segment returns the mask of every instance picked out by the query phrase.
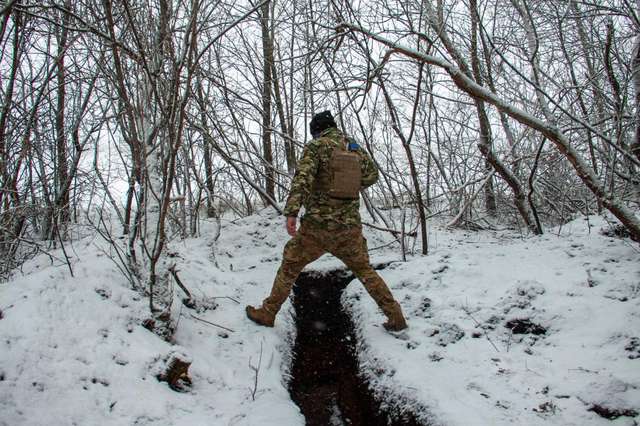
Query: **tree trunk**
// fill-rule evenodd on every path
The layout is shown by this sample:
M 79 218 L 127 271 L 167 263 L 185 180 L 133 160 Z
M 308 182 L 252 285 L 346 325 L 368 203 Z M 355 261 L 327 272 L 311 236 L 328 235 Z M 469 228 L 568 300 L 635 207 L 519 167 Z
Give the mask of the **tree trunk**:
M 393 103 L 392 99 L 383 81 L 380 77 L 379 81 L 382 88 L 392 121 L 392 126 L 396 134 L 400 139 L 407 158 L 411 179 L 413 186 L 413 194 L 415 198 L 418 215 L 420 221 L 421 239 L 422 244 L 420 252 L 424 255 L 428 254 L 428 250 L 427 227 L 425 209 L 421 188 L 413 155 L 411 148 L 410 141 L 401 130 L 397 110 Z M 417 105 L 420 94 L 420 84 L 417 84 L 416 99 L 415 105 Z M 419 72 L 421 76 L 423 68 L 419 66 Z
M 492 140 L 491 129 L 483 102 L 476 102 L 476 108 L 479 122 L 480 132 L 478 145 L 480 150 L 485 156 L 485 167 L 489 173 L 494 165 L 487 157 L 488 153 L 492 151 Z M 471 61 L 473 77 L 480 86 L 484 85 L 478 53 L 477 35 L 478 31 L 478 23 L 477 0 L 471 0 L 469 5 L 471 20 Z M 495 217 L 497 213 L 496 199 L 494 191 L 493 180 L 493 175 L 490 174 L 484 187 L 485 199 L 485 205 L 487 212 L 490 216 Z M 529 222 L 526 226 L 530 227 Z
M 271 105 L 272 83 L 273 55 L 273 42 L 271 39 L 270 27 L 271 23 L 270 16 L 270 2 L 266 2 L 261 8 L 261 22 L 263 53 L 263 80 L 262 103 L 262 137 L 263 153 L 265 164 L 265 189 L 267 194 L 271 199 L 275 199 L 275 178 L 271 137 L 272 132 L 271 121 Z
M 69 193 L 65 188 L 69 178 L 68 167 L 68 156 L 65 126 L 65 98 L 66 94 L 65 59 L 65 51 L 67 47 L 68 30 L 67 27 L 69 20 L 68 14 L 64 12 L 62 20 L 62 25 L 59 29 L 60 33 L 57 36 L 57 46 L 58 50 L 56 68 L 56 76 L 57 84 L 55 125 L 56 133 L 56 186 L 55 197 L 56 203 L 52 207 L 52 232 L 57 233 L 59 238 L 66 239 L 66 231 L 70 220 Z M 70 8 L 69 0 L 67 1 L 64 6 Z M 50 235 L 49 238 L 54 240 L 54 235 Z
M 292 176 L 295 172 L 295 157 L 294 150 L 293 129 L 290 129 L 287 124 L 288 121 L 285 115 L 285 110 L 282 99 L 279 79 L 276 71 L 277 71 L 275 64 L 273 64 L 272 71 L 275 96 L 275 102 L 282 130 L 282 136 L 284 140 L 285 158 L 289 175 Z
M 636 38 L 632 61 L 632 69 L 635 97 L 635 137 L 631 147 L 631 151 L 640 161 L 640 35 L 636 37 Z
M 207 193 L 207 218 L 213 218 L 217 216 L 215 205 L 214 193 L 215 189 L 214 185 L 213 170 L 211 158 L 212 154 L 209 141 L 206 137 L 203 142 L 204 146 L 203 152 L 205 168 L 205 182 Z

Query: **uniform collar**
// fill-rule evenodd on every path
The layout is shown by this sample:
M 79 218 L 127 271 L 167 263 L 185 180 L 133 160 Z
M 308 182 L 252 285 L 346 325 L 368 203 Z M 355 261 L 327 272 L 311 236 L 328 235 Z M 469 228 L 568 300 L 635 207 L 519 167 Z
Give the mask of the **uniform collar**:
M 342 133 L 339 129 L 335 127 L 331 127 L 322 131 L 318 136 L 318 138 L 322 137 L 333 136 L 340 136 L 343 134 Z

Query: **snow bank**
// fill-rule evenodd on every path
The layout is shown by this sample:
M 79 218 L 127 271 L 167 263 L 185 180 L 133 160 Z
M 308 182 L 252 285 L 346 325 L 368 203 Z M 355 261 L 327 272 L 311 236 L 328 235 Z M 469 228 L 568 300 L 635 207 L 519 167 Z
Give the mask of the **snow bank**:
M 638 245 L 601 235 L 598 230 L 607 224 L 591 216 L 589 223 L 581 219 L 539 237 L 524 238 L 508 233 L 446 231 L 431 227 L 431 255 L 393 263 L 381 272 L 405 311 L 411 329 L 394 337 L 382 329 L 383 316 L 357 282 L 350 284 L 342 300 L 359 326 L 361 365 L 380 395 L 399 408 L 426 407 L 444 425 L 598 425 L 603 424 L 630 425 L 640 420 L 640 255 Z M 287 238 L 282 218 L 266 211 L 252 217 L 225 223 L 220 240 L 212 243 L 213 226 L 203 225 L 202 237 L 179 244 L 178 274 L 196 299 L 196 310 L 180 307 L 176 344 L 193 362 L 189 371 L 194 384 L 188 393 L 175 392 L 156 378 L 158 365 L 175 347 L 157 338 L 140 324 L 147 316 L 147 300 L 134 292 L 112 262 L 106 245 L 90 238 L 75 243 L 71 251 L 75 277 L 70 277 L 67 267 L 44 256 L 27 263 L 22 273 L 0 287 L 0 425 L 212 425 L 303 425 L 305 421 L 286 390 L 293 326 L 290 301 L 285 304 L 273 330 L 256 326 L 245 318 L 244 305 L 260 303 L 270 289 Z M 389 247 L 389 235 L 365 228 L 374 263 L 398 260 L 397 248 Z M 330 270 L 342 264 L 327 255 L 310 266 L 315 270 Z M 599 414 L 623 414 L 611 423 Z M 177 288 L 176 301 L 184 297 Z
M 445 425 L 603 425 L 612 423 L 595 412 L 602 407 L 640 419 L 640 363 L 637 353 L 640 317 L 640 251 L 636 244 L 603 236 L 598 231 L 608 225 L 600 219 L 592 217 L 588 220 L 580 219 L 539 237 L 523 238 L 505 233 L 447 231 L 433 230 L 439 243 L 428 256 L 393 265 L 381 272 L 407 314 L 411 329 L 394 337 L 385 333 L 380 325 L 384 319 L 358 283 L 351 283 L 342 299 L 356 318 L 361 339 L 360 360 L 367 374 L 382 395 L 395 390 L 396 404 L 425 403 Z M 614 424 L 637 424 L 628 416 L 620 416 Z

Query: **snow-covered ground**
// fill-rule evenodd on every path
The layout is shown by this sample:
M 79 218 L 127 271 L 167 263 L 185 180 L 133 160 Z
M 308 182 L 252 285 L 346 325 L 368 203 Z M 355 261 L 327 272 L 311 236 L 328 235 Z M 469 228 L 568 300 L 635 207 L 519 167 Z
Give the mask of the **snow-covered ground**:
M 395 263 L 380 271 L 404 309 L 411 328 L 397 335 L 386 334 L 381 326 L 384 318 L 356 280 L 350 284 L 342 299 L 358 326 L 361 368 L 391 405 L 424 408 L 435 422 L 445 425 L 638 425 L 640 414 L 640 246 L 628 240 L 602 236 L 599 230 L 608 224 L 594 215 L 587 220 L 581 218 L 538 237 L 525 237 L 507 232 L 468 232 L 430 227 L 430 254 Z M 288 396 L 286 381 L 294 330 L 290 302 L 286 302 L 273 330 L 256 326 L 245 318 L 244 305 L 259 303 L 269 290 L 287 238 L 282 218 L 268 212 L 223 224 L 222 236 L 212 245 L 210 228 L 204 225 L 202 237 L 179 244 L 179 276 L 198 302 L 198 311 L 180 307 L 176 342 L 192 359 L 192 390 L 179 394 L 155 379 L 165 357 L 174 349 L 140 325 L 147 316 L 147 301 L 131 289 L 114 264 L 107 246 L 97 238 L 84 238 L 67 248 L 72 258 L 73 278 L 65 264 L 43 255 L 25 264 L 22 273 L 0 287 L 0 425 L 304 425 L 304 418 Z M 373 262 L 397 261 L 398 249 L 388 245 L 390 235 L 365 228 Z M 311 265 L 311 269 L 328 270 L 341 264 L 327 255 Z M 593 407 L 629 415 L 609 421 L 589 409 Z

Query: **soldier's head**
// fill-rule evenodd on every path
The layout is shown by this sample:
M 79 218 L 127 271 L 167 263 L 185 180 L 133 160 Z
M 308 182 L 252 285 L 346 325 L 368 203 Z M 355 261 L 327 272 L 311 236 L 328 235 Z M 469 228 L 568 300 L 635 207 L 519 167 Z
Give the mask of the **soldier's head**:
M 310 122 L 310 132 L 313 138 L 317 138 L 324 130 L 337 127 L 336 123 L 330 111 L 326 109 L 325 111 L 315 114 Z

